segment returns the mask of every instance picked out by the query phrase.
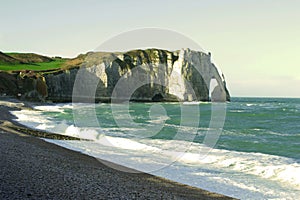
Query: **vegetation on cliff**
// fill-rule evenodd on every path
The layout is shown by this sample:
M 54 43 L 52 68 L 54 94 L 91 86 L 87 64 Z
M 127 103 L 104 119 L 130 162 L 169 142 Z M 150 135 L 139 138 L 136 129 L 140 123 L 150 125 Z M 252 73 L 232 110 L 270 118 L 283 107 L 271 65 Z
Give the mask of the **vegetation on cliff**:
M 32 53 L 4 53 L 0 52 L 0 70 L 5 71 L 12 71 L 31 70 L 35 71 L 46 70 L 59 69 L 63 67 L 64 63 L 66 63 L 67 59 L 65 59 L 58 57 L 52 58 Z

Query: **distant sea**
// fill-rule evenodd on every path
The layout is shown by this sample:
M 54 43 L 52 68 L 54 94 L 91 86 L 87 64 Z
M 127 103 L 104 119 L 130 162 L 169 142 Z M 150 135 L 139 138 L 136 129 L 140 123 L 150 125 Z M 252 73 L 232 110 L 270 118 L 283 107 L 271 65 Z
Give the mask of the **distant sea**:
M 214 148 L 208 148 L 203 145 L 212 117 L 212 103 L 193 102 L 188 104 L 174 103 L 129 103 L 129 110 L 112 113 L 110 104 L 55 104 L 35 107 L 34 111 L 23 110 L 12 112 L 17 116 L 20 123 L 33 128 L 95 140 L 91 141 L 84 140 L 80 141 L 46 140 L 49 142 L 102 159 L 107 160 L 152 174 L 211 191 L 242 199 L 299 199 L 300 193 L 300 99 L 284 98 L 232 98 L 231 102 L 226 103 L 226 117 L 222 131 Z M 182 119 L 181 109 L 183 105 L 188 106 L 190 110 L 200 109 L 199 122 L 198 127 L 181 126 L 181 120 L 195 121 L 192 115 Z M 97 118 L 97 125 L 91 123 L 89 116 L 93 112 Z M 131 116 L 135 125 L 129 123 L 121 126 L 116 123 L 129 121 L 128 114 Z M 154 114 L 160 112 L 163 107 L 165 115 Z M 75 108 L 77 118 L 75 122 L 73 112 Z M 182 137 L 175 137 L 180 129 Z M 155 111 L 153 116 L 149 116 L 151 109 Z

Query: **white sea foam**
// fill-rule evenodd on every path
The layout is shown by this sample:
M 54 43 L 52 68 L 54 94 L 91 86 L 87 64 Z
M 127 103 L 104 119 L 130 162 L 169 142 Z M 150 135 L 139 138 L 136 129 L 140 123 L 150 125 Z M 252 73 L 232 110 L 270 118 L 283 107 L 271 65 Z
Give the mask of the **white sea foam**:
M 213 150 L 207 157 L 200 159 L 199 154 L 195 153 L 173 151 L 175 141 L 169 142 L 168 151 L 160 149 L 162 143 L 165 149 L 167 146 L 162 140 L 148 141 L 144 140 L 139 142 L 133 140 L 103 136 L 99 141 L 92 142 L 62 141 L 46 140 L 95 157 L 113 162 L 180 182 L 243 199 L 249 199 L 250 197 L 256 199 L 283 199 L 292 199 L 300 195 L 299 190 L 299 164 L 295 163 L 290 159 L 263 154 L 249 153 L 244 153 L 222 150 Z M 172 156 L 182 156 L 174 163 L 168 161 L 172 160 Z M 199 146 L 192 146 L 190 151 L 198 151 Z
M 156 117 L 153 119 L 146 121 L 150 123 L 160 124 L 164 123 L 166 120 L 171 119 L 167 116 L 162 116 L 160 117 Z
M 183 102 L 184 105 L 197 105 L 201 103 L 202 102 L 196 101 L 192 101 L 190 102 Z
M 276 156 L 258 153 L 248 153 L 214 149 L 207 150 L 203 145 L 184 141 L 164 140 L 154 140 L 144 139 L 136 141 L 132 139 L 117 137 L 106 136 L 95 129 L 81 128 L 76 127 L 73 125 L 67 126 L 69 125 L 61 123 L 53 130 L 60 131 L 62 134 L 81 138 L 93 140 L 97 143 L 105 146 L 127 150 L 134 150 L 144 152 L 150 151 L 152 155 L 155 152 L 164 157 L 168 157 L 172 160 L 178 158 L 178 162 L 189 164 L 198 165 L 210 164 L 218 168 L 224 168 L 239 172 L 258 176 L 267 179 L 280 181 L 295 187 L 300 187 L 300 165 L 292 159 Z M 202 154 L 207 151 L 211 151 L 209 155 L 203 158 Z M 189 152 L 180 152 L 185 150 Z
M 18 118 L 15 120 L 22 122 L 31 122 L 46 123 L 48 120 L 41 117 L 41 116 L 40 112 L 36 111 L 37 112 L 30 110 L 23 110 L 19 111 L 12 111 L 10 112 Z
M 242 110 L 230 110 L 230 112 L 235 113 L 242 113 L 246 111 Z
M 67 108 L 71 109 L 73 108 L 72 104 L 56 104 L 58 105 L 53 106 L 55 105 L 44 106 L 46 105 L 42 106 L 34 106 L 34 109 L 44 111 L 58 112 L 62 112 L 63 110 Z

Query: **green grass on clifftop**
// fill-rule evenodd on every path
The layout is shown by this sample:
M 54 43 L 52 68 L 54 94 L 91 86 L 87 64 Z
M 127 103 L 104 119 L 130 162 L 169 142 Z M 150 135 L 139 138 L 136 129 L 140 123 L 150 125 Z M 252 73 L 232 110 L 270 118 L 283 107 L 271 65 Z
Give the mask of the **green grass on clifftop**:
M 66 61 L 67 60 L 61 59 L 54 59 L 53 61 L 47 62 L 34 63 L 26 64 L 19 64 L 1 63 L 0 61 L 0 70 L 7 71 L 11 71 L 28 70 L 32 70 L 36 71 L 43 70 L 57 69 L 61 68 Z

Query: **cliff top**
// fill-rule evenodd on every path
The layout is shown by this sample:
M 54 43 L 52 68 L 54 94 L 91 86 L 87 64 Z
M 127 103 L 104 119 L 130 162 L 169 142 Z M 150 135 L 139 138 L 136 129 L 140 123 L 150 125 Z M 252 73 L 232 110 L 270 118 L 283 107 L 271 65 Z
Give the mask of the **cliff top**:
M 21 62 L 21 61 L 10 56 L 1 52 L 0 53 L 0 65 L 3 64 L 20 64 Z
M 45 56 L 33 53 L 6 53 L 0 52 L 0 71 L 17 71 L 28 70 L 39 71 L 46 70 L 61 69 L 63 63 L 65 63 L 66 59 L 63 59 L 58 57 L 52 58 Z
M 6 55 L 7 55 L 17 60 L 18 60 L 23 63 L 34 63 L 49 62 L 54 61 L 53 59 L 46 56 L 40 55 L 33 53 L 6 53 Z
M 125 56 L 132 57 L 138 57 L 146 62 L 157 59 L 162 56 L 167 54 L 172 56 L 170 59 L 174 60 L 178 59 L 179 54 L 181 50 L 171 51 L 161 49 L 151 48 L 146 50 L 138 49 L 132 50 L 125 52 L 90 52 L 83 54 L 81 54 L 74 58 L 69 59 L 65 58 L 57 57 L 52 57 L 52 58 L 45 56 L 33 53 L 6 53 L 0 52 L 0 71 L 18 71 L 27 70 L 38 71 L 53 70 L 55 71 L 64 70 L 80 66 L 84 63 L 87 65 L 91 65 L 88 63 L 100 63 L 104 61 L 104 60 L 115 59 Z M 195 51 L 188 49 L 183 50 L 189 52 L 206 53 Z

